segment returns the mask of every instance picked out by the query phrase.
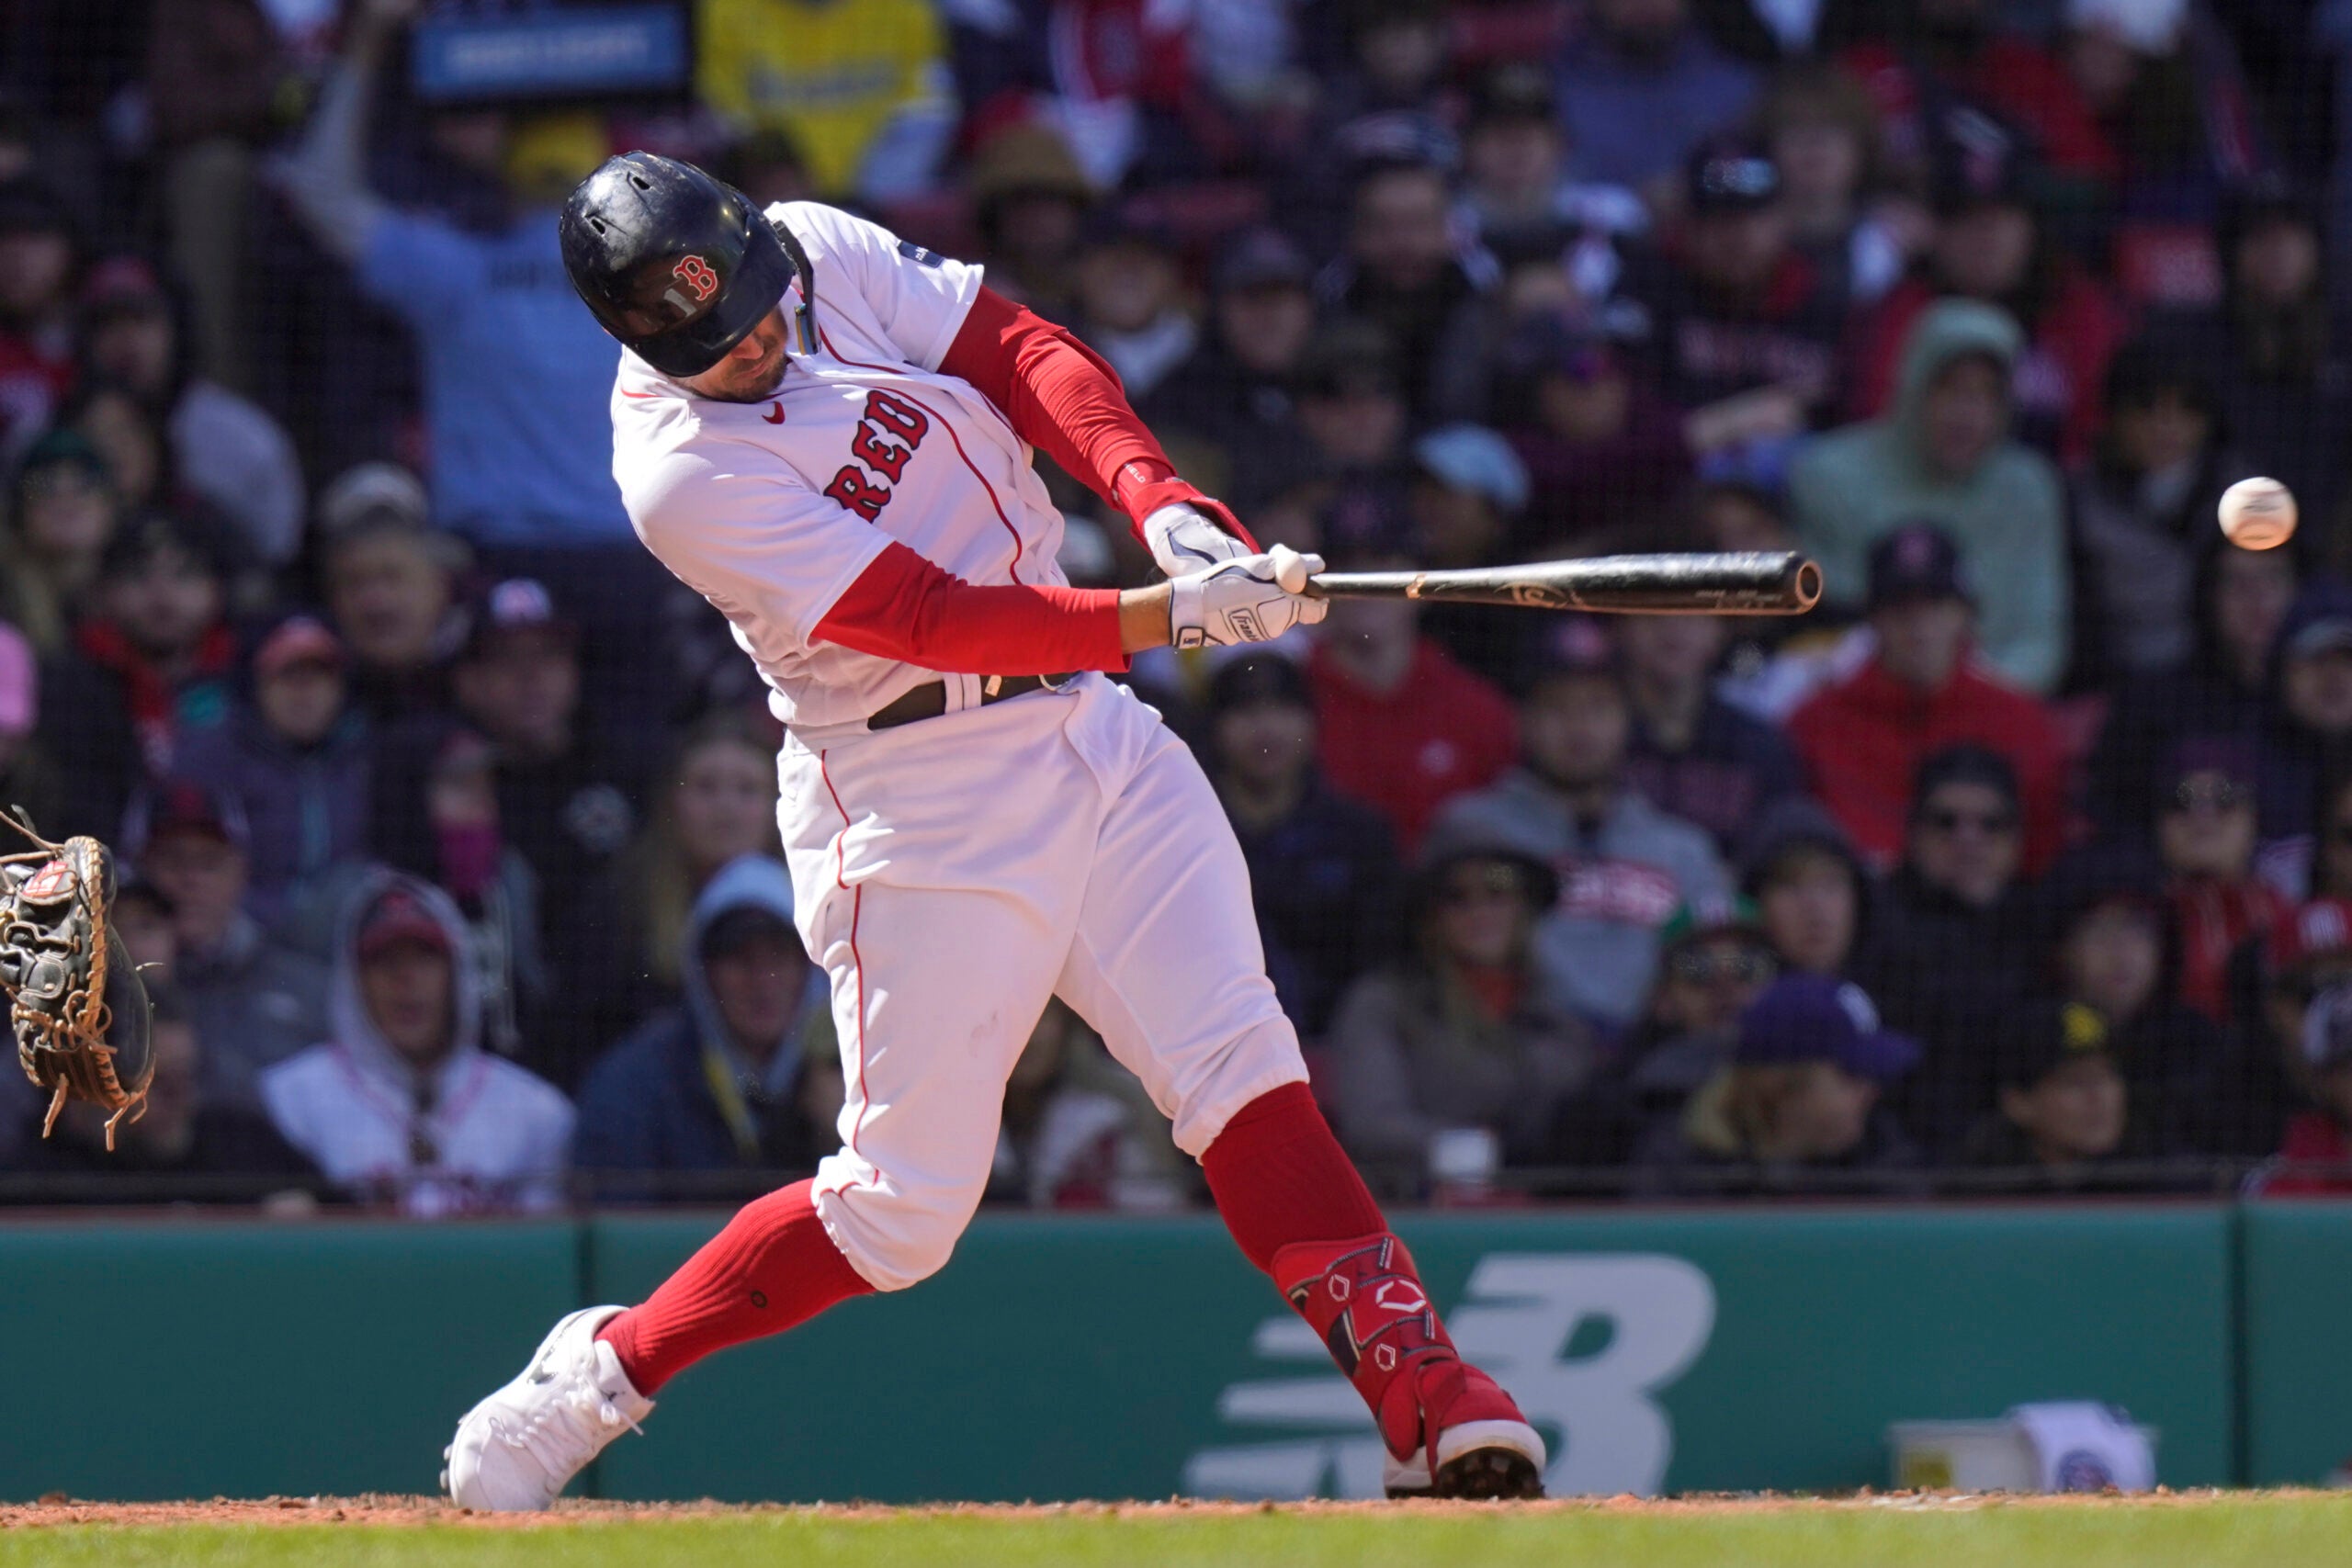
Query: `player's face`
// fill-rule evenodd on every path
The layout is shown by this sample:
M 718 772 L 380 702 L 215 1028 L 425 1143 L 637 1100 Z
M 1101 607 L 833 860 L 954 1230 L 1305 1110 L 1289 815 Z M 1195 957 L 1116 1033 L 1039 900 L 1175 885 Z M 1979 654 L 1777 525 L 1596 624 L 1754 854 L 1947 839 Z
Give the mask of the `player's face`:
M 709 369 L 681 383 L 698 395 L 711 400 L 737 402 L 754 402 L 767 399 L 783 378 L 788 335 L 780 306 L 761 321 L 747 336 Z

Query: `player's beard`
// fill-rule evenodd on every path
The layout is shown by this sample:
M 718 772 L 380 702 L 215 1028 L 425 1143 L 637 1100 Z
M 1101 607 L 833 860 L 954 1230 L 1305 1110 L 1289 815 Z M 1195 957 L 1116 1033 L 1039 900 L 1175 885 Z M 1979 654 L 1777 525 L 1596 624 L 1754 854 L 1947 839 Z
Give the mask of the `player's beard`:
M 715 400 L 744 403 L 763 401 L 769 398 L 783 378 L 786 351 L 784 340 L 779 336 L 755 362 L 739 374 L 730 374 L 722 381 L 705 389 L 703 395 Z

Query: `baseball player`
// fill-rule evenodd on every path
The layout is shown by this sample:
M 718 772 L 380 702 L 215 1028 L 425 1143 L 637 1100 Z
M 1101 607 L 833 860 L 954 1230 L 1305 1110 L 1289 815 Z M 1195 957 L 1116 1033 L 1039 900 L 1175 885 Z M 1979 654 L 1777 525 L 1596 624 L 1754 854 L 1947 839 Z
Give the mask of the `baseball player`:
M 1385 1438 L 1392 1495 L 1538 1496 L 1545 1448 L 1506 1393 L 1456 1353 L 1413 1266 L 1314 1104 L 1295 1036 L 1265 975 L 1242 855 L 1204 773 L 1154 712 L 1103 675 L 1146 648 L 1262 641 L 1322 616 L 1304 590 L 1319 559 L 1255 545 L 1225 508 L 1181 480 L 1103 364 L 1069 334 L 983 287 L 981 272 L 815 202 L 755 209 L 741 193 L 687 164 L 635 152 L 609 161 L 573 192 L 560 221 L 569 275 L 594 314 L 625 347 L 612 399 L 616 479 L 646 546 L 729 617 L 785 726 L 779 815 L 802 940 L 829 975 L 847 1084 L 840 1149 L 806 1179 L 753 1201 L 641 1304 L 591 1307 L 559 1321 L 520 1376 L 466 1415 L 446 1456 L 448 1495 L 469 1508 L 541 1509 L 685 1367 L 729 1345 L 786 1329 L 849 1297 L 910 1287 L 943 1267 L 987 1184 L 1007 1076 L 1048 998 L 1065 1000 L 1141 1079 L 1204 1175 L 1237 1243 L 1329 1346 Z M 1055 566 L 1063 525 L 1030 461 L 1040 448 L 1133 519 L 1169 581 L 1126 592 L 1072 590 Z

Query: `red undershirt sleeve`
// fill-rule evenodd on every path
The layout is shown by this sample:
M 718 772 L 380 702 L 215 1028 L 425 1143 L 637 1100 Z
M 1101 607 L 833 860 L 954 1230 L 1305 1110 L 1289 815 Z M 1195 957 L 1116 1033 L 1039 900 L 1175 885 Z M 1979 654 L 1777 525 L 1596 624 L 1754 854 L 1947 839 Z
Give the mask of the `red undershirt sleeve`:
M 812 638 L 936 671 L 1013 675 L 1055 674 L 1081 670 L 1125 671 L 1129 661 L 1122 648 L 1117 591 L 1025 585 L 977 585 L 965 581 L 894 540 L 854 580 L 816 626 Z
M 1255 549 L 1256 545 L 1228 510 L 1180 479 L 1157 439 L 1131 407 L 1114 369 L 1068 332 L 983 286 L 941 362 L 940 370 L 975 386 L 1003 413 L 1018 435 L 1127 515 L 1136 526 L 1160 506 L 1181 502 L 1198 507 Z

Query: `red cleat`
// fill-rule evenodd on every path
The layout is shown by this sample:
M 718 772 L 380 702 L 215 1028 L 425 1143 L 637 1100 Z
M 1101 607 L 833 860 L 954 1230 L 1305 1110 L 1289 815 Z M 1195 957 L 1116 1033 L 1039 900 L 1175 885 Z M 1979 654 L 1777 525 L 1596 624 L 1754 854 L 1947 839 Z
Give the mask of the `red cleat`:
M 1542 1496 L 1545 1445 L 1510 1397 L 1490 1377 L 1462 1359 L 1440 1321 L 1401 1240 L 1385 1233 L 1344 1242 L 1303 1244 L 1283 1248 L 1275 1256 L 1275 1278 L 1292 1304 L 1316 1331 L 1372 1411 L 1387 1452 L 1385 1483 L 1390 1497 L 1529 1498 Z

